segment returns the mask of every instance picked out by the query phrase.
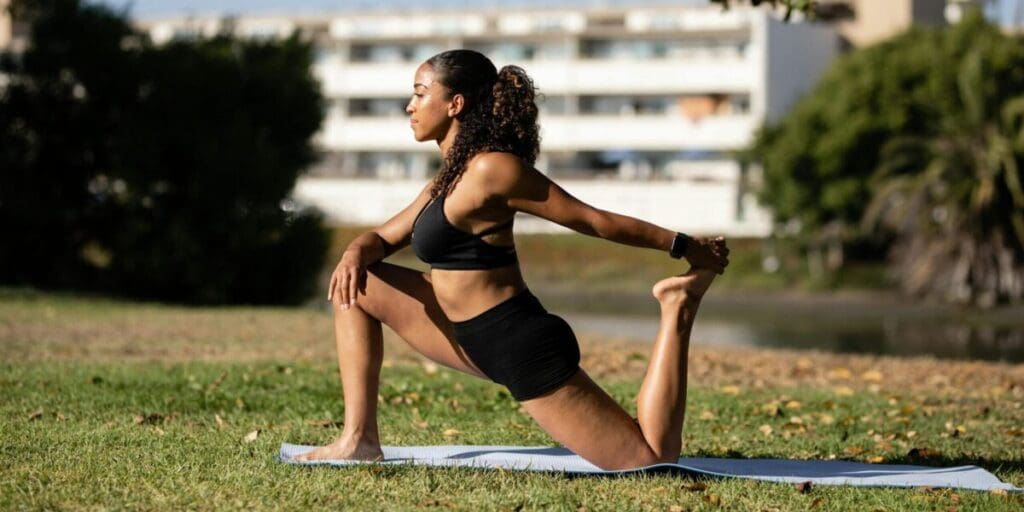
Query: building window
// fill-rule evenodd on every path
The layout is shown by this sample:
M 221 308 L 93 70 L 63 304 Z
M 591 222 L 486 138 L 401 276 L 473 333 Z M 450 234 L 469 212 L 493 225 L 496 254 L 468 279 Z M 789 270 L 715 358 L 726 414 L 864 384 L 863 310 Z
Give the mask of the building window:
M 407 104 L 408 100 L 404 98 L 399 99 L 393 98 L 353 98 L 349 100 L 349 115 L 353 117 L 401 117 L 406 115 L 405 108 Z
M 420 43 L 418 44 L 352 44 L 350 51 L 350 60 L 354 62 L 389 63 L 412 62 L 421 62 L 442 51 L 442 46 L 430 43 Z
M 580 49 L 582 58 L 603 60 L 628 59 L 639 59 L 643 60 L 669 58 L 723 58 L 744 57 L 749 43 L 748 39 L 731 39 L 727 38 L 709 39 L 615 39 L 608 38 L 604 39 L 584 39 L 581 43 Z
M 672 112 L 675 105 L 675 98 L 668 96 L 615 96 L 608 95 L 604 96 L 581 96 L 579 100 L 579 110 L 582 115 L 622 115 L 626 116 L 643 115 L 664 115 Z

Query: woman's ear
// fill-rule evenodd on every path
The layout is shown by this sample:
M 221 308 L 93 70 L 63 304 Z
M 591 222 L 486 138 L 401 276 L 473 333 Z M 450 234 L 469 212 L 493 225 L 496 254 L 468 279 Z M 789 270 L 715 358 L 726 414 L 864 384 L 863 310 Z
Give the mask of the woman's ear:
M 461 94 L 455 94 L 450 102 L 448 109 L 448 116 L 452 118 L 456 117 L 465 107 L 465 97 Z

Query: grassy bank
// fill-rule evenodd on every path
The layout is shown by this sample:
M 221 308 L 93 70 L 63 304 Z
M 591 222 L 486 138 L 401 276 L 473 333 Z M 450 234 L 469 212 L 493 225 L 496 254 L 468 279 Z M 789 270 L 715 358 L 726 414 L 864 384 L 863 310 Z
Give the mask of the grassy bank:
M 0 485 L 0 509 L 109 508 L 287 509 L 328 508 L 404 509 L 434 507 L 476 510 L 560 509 L 565 510 L 798 509 L 903 510 L 907 509 L 1014 510 L 1024 504 L 1020 496 L 964 491 L 815 487 L 804 493 L 789 485 L 726 480 L 697 483 L 670 476 L 569 479 L 555 475 L 403 467 L 297 468 L 275 462 L 280 442 L 325 443 L 338 434 L 343 411 L 327 311 L 256 308 L 180 308 L 45 294 L 6 291 L 0 294 L 0 426 L 3 473 Z M 749 458 L 831 459 L 935 465 L 979 464 L 1012 484 L 1024 486 L 1024 369 L 1019 365 L 728 349 L 693 350 L 685 444 L 686 455 Z M 424 363 L 391 333 L 386 333 L 386 366 L 380 392 L 382 437 L 385 444 L 501 444 L 546 445 L 552 442 L 500 387 Z M 647 358 L 647 347 L 584 338 L 584 366 L 631 412 Z

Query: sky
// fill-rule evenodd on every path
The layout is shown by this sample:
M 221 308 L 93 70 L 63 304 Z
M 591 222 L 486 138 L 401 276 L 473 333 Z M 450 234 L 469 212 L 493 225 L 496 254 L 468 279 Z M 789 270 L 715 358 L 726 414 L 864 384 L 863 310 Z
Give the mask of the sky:
M 375 10 L 398 9 L 421 10 L 437 7 L 471 7 L 486 6 L 495 7 L 512 4 L 520 6 L 575 5 L 608 5 L 653 3 L 649 0 L 483 0 L 91 0 L 97 3 L 107 4 L 119 9 L 127 6 L 131 15 L 137 18 L 177 17 L 190 15 L 269 14 L 300 14 L 363 10 Z M 1024 0 L 992 0 L 989 10 L 990 16 L 1005 24 L 1015 22 L 1019 25 L 1024 23 Z M 652 2 L 662 4 L 701 4 L 709 0 L 664 0 Z

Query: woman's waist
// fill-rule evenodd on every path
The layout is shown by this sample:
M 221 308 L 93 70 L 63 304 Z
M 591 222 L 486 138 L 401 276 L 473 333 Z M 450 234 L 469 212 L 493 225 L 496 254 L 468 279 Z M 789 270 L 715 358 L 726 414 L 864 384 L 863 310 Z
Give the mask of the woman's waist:
M 453 322 L 460 322 L 477 316 L 523 292 L 527 287 L 519 271 L 518 266 L 512 266 L 505 269 L 497 269 L 482 271 L 447 271 L 435 269 L 431 271 L 431 279 L 434 292 L 439 304 L 449 320 Z

